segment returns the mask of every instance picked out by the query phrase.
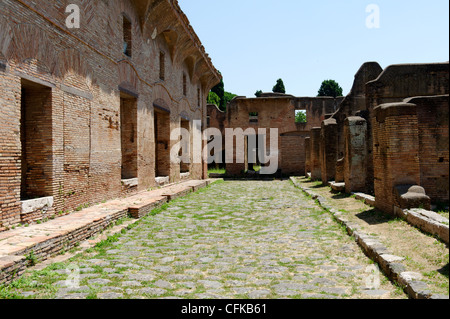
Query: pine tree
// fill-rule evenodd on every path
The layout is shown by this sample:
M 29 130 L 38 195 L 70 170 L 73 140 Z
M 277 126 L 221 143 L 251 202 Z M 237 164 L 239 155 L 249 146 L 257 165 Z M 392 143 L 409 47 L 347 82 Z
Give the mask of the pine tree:
M 273 92 L 276 93 L 281 93 L 285 94 L 286 92 L 284 84 L 282 79 L 278 79 L 276 84 L 273 88 Z
M 333 97 L 335 98 L 339 96 L 343 96 L 343 90 L 337 82 L 333 80 L 327 80 L 323 81 L 318 93 L 318 96 L 326 96 Z

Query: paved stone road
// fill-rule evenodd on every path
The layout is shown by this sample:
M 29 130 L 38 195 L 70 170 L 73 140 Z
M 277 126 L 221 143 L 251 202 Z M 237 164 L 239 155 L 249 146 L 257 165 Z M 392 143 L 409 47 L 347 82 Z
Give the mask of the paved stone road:
M 53 270 L 34 276 L 34 286 L 21 290 L 24 296 L 43 298 L 174 298 L 283 298 L 405 298 L 404 294 L 393 286 L 384 276 L 380 275 L 381 283 L 375 290 L 368 290 L 367 278 L 374 278 L 367 271 L 371 263 L 354 242 L 327 213 L 319 209 L 313 200 L 307 198 L 288 181 L 232 181 L 213 184 L 209 188 L 175 201 L 164 211 L 155 216 L 148 216 L 111 245 L 85 253 L 75 258 L 71 263 L 81 269 L 79 288 L 67 288 L 67 264 L 56 265 Z

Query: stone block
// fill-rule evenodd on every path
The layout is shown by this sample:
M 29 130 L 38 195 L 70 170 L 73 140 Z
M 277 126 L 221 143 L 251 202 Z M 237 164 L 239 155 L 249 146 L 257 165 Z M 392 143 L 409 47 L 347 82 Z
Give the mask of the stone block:
M 416 185 L 398 185 L 394 187 L 395 199 L 396 206 L 403 209 L 418 208 L 422 208 L 427 210 L 431 210 L 431 203 L 430 199 L 426 194 L 424 188 Z

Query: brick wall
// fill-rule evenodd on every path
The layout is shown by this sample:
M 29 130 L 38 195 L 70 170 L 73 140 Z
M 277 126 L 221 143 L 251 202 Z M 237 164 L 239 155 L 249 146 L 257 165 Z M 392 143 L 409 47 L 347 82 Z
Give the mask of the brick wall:
M 372 133 L 373 113 L 373 109 L 379 105 L 386 103 L 402 102 L 406 98 L 417 96 L 431 96 L 436 95 L 449 94 L 449 62 L 442 63 L 416 64 L 401 64 L 388 66 L 375 80 L 371 81 L 366 84 L 366 111 L 360 115 L 367 120 L 368 130 L 368 149 L 367 178 L 371 185 L 374 177 L 373 158 L 373 137 Z
M 0 69 L 0 86 L 2 90 L 0 97 L 1 110 L 0 115 L 0 142 L 2 155 L 0 157 L 0 231 L 4 230 L 6 226 L 20 222 L 20 199 L 21 177 L 21 167 L 20 156 L 21 152 L 20 135 L 18 131 L 20 124 L 21 113 L 20 102 L 16 97 L 21 95 L 21 90 L 20 79 L 13 76 L 8 72 L 10 68 L 5 59 L 0 57 L 0 61 L 5 64 L 5 69 Z M 5 29 L 0 28 L 1 32 Z
M 143 190 L 155 185 L 156 146 L 154 136 L 154 102 L 162 99 L 169 108 L 171 119 L 165 129 L 170 130 L 180 125 L 181 114 L 187 114 L 190 121 L 199 120 L 206 126 L 206 98 L 210 88 L 219 82 L 220 77 L 188 21 L 175 0 L 166 1 L 157 6 L 150 6 L 149 16 L 154 17 L 143 24 L 143 10 L 138 10 L 131 0 L 119 0 L 115 2 L 75 0 L 71 2 L 80 6 L 82 16 L 80 29 L 67 29 L 66 24 L 65 1 L 48 3 L 25 0 L 0 2 L 0 118 L 2 122 L 0 138 L 0 231 L 19 222 L 21 211 L 21 193 L 36 196 L 52 195 L 56 212 L 72 210 L 83 205 L 121 196 L 130 191 L 122 188 L 122 162 L 129 171 L 123 177 L 137 176 L 140 182 L 132 191 Z M 28 105 L 33 118 L 25 127 L 37 128 L 34 137 L 21 134 L 21 102 Z M 131 57 L 123 53 L 123 19 L 125 15 L 131 24 Z M 121 112 L 121 96 L 124 92 L 135 99 L 131 120 L 120 118 L 128 112 Z M 197 179 L 205 176 L 205 167 L 200 163 L 191 166 L 191 177 Z M 166 173 L 174 183 L 180 179 L 180 165 L 171 165 Z M 21 159 L 22 155 L 21 137 L 29 142 L 24 146 L 27 168 L 22 179 Z M 160 79 L 159 60 L 161 51 L 165 52 L 165 80 Z M 45 87 L 49 98 L 35 98 L 32 91 L 37 87 Z M 34 112 L 31 105 L 40 100 L 42 106 L 40 115 Z M 121 125 L 124 121 L 127 127 L 121 136 Z M 183 93 L 183 74 L 186 74 L 186 85 Z M 22 95 L 22 82 L 26 84 Z M 196 61 L 195 69 L 191 61 Z
M 90 156 L 90 129 L 91 107 L 91 102 L 84 98 L 67 93 L 63 93 L 64 99 L 64 124 L 63 128 L 64 144 L 64 166 L 63 181 L 64 185 L 61 191 L 63 192 L 64 207 L 78 207 L 89 202 L 90 197 L 89 192 Z
M 321 181 L 325 184 L 335 179 L 336 171 L 336 163 L 338 154 L 337 151 L 338 151 L 337 146 L 338 146 L 337 139 L 337 123 L 335 119 L 331 118 L 323 121 L 322 123 L 320 135 L 320 148 L 319 152 L 321 169 Z
M 386 212 L 393 214 L 395 202 L 395 187 L 399 185 L 420 185 L 419 144 L 417 111 L 415 104 L 407 103 L 391 103 L 381 105 L 374 109 L 373 127 L 374 149 L 374 186 L 376 202 L 376 207 Z
M 327 115 L 335 111 L 342 98 L 336 99 L 328 97 L 313 98 L 307 97 L 294 97 L 290 95 L 277 94 L 265 94 L 259 98 L 253 98 L 237 97 L 228 104 L 226 113 L 221 112 L 214 106 L 208 106 L 209 126 L 218 128 L 225 137 L 225 128 L 241 128 L 245 131 L 250 128 L 257 133 L 259 129 L 266 129 L 266 151 L 270 146 L 270 128 L 277 129 L 278 133 L 279 160 L 278 167 L 283 173 L 297 175 L 304 175 L 306 162 L 305 147 L 305 138 L 309 137 L 311 128 L 315 125 L 320 125 L 321 121 L 325 119 Z M 231 175 L 241 174 L 247 167 L 244 163 L 240 164 L 235 162 L 227 164 L 227 173 Z M 307 123 L 295 123 L 295 110 L 302 110 L 306 111 Z M 249 113 L 257 113 L 258 117 L 251 121 Z M 234 146 L 234 160 L 236 160 L 236 146 Z
M 305 173 L 311 172 L 311 139 L 310 137 L 306 137 L 304 142 L 305 148 Z
M 449 198 L 449 116 L 448 95 L 443 96 L 425 97 L 421 97 L 406 99 L 405 102 L 415 104 L 417 108 L 419 148 L 420 168 L 420 186 L 424 187 L 427 194 L 433 202 L 444 202 L 448 203 Z
M 320 155 L 320 137 L 321 129 L 320 127 L 316 127 L 311 129 L 311 158 L 310 162 L 311 168 L 311 179 L 314 180 L 321 180 L 322 176 L 321 172 Z
M 305 149 L 305 137 L 301 134 L 296 135 L 287 135 L 281 136 L 281 169 L 283 173 L 291 175 L 302 176 L 306 175 L 305 168 L 305 164 L 306 156 L 304 151 Z
M 338 126 L 337 130 L 338 144 L 338 158 L 344 158 L 344 123 L 346 118 L 350 116 L 355 116 L 358 112 L 366 109 L 366 83 L 375 79 L 381 74 L 383 70 L 377 62 L 365 62 L 360 68 L 355 75 L 354 81 L 351 89 L 349 93 L 340 104 L 338 109 L 332 116 L 336 121 Z
M 344 164 L 345 158 L 341 158 L 337 160 L 335 169 L 336 169 L 335 181 L 336 183 L 340 183 L 345 182 L 344 171 Z

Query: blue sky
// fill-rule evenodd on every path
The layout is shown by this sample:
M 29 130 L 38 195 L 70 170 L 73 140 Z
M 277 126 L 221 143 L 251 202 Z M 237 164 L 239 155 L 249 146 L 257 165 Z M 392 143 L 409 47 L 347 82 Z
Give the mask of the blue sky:
M 343 87 L 344 95 L 348 94 L 352 86 L 355 73 L 364 62 L 376 61 L 384 68 L 391 64 L 410 63 L 442 62 L 449 60 L 449 0 L 410 1 L 402 0 L 321 0 L 315 1 L 293 0 L 179 0 L 179 4 L 205 47 L 215 66 L 223 74 L 226 91 L 252 98 L 258 89 L 270 93 L 278 78 L 282 78 L 286 87 L 287 93 L 297 96 L 315 96 L 323 80 L 334 79 Z M 380 27 L 371 29 L 366 27 L 366 19 L 371 13 L 366 13 L 366 7 L 370 4 L 376 4 L 380 10 Z

